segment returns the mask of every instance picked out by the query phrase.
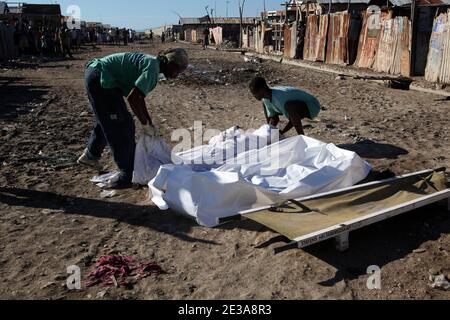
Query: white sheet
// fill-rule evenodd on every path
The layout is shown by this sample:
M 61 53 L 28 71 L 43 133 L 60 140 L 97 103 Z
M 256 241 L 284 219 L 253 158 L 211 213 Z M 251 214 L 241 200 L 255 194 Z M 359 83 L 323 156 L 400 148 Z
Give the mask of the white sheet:
M 163 165 L 172 163 L 171 155 L 172 151 L 162 138 L 149 137 L 149 136 L 144 135 L 140 137 L 136 146 L 133 177 L 132 182 L 139 185 L 146 185 L 155 177 L 158 172 L 159 168 Z
M 235 215 L 242 211 L 269 205 L 282 201 L 334 190 L 351 186 L 366 178 L 371 169 L 370 165 L 353 152 L 347 151 L 305 136 L 295 137 L 266 146 L 248 143 L 259 137 L 268 136 L 268 126 L 264 126 L 253 134 L 246 134 L 234 128 L 219 136 L 212 139 L 208 145 L 185 152 L 176 155 L 186 163 L 203 158 L 209 159 L 224 150 L 232 150 L 223 165 L 172 165 L 163 165 L 159 170 L 157 175 L 149 184 L 152 195 L 152 201 L 162 210 L 170 209 L 193 218 L 200 224 L 209 227 L 217 226 L 219 218 Z

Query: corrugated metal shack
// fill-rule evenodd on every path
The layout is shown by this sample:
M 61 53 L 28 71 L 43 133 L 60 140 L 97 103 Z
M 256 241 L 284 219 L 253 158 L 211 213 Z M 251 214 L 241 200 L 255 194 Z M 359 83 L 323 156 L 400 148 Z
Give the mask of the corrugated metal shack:
M 448 39 L 447 24 L 443 22 L 448 16 L 447 10 L 450 0 L 375 0 L 313 0 L 317 6 L 311 15 L 311 9 L 303 9 L 311 3 L 296 1 L 295 6 L 298 12 L 294 22 L 288 18 L 289 10 L 286 10 L 286 18 L 282 22 L 285 26 L 282 40 L 276 34 L 272 36 L 272 47 L 265 52 L 281 53 L 290 58 L 299 58 L 299 54 L 294 54 L 292 47 L 301 43 L 303 47 L 303 59 L 334 64 L 353 65 L 364 68 L 371 68 L 377 71 L 393 74 L 400 74 L 405 76 L 418 75 L 424 75 L 427 68 L 427 79 L 432 79 L 443 82 L 447 81 L 447 47 Z M 304 20 L 306 26 L 303 34 L 299 34 L 299 26 L 306 12 L 308 13 Z M 273 33 L 276 28 L 265 28 Z M 436 65 L 442 64 L 438 72 Z M 429 53 L 430 46 L 434 49 Z
M 207 28 L 213 35 L 216 34 L 215 40 L 212 36 L 213 43 L 220 44 L 225 41 L 228 41 L 237 47 L 239 43 L 240 33 L 240 18 L 214 18 L 207 16 L 200 18 L 181 18 L 179 24 L 181 25 L 182 33 L 182 40 L 183 40 L 195 43 L 199 43 L 203 42 L 204 32 Z M 253 32 L 258 18 L 252 17 L 244 17 L 242 23 L 243 31 L 243 35 L 242 39 L 245 45 L 250 46 L 249 40 L 250 42 L 249 36 L 253 37 Z
M 255 44 L 254 46 L 257 52 L 264 53 L 269 53 L 279 55 L 283 55 L 289 58 L 303 58 L 303 48 L 306 47 L 304 41 L 306 29 L 305 24 L 307 13 L 315 12 L 317 5 L 308 3 L 303 4 L 302 1 L 291 1 L 284 4 L 284 10 L 262 12 L 261 19 L 256 28 Z
M 425 72 L 425 79 L 429 81 L 445 83 L 450 84 L 450 8 L 445 12 L 441 12 L 434 20 L 431 37 L 429 50 L 427 64 Z
M 62 19 L 60 5 L 34 4 L 16 3 L 12 3 L 9 5 L 4 2 L 0 2 L 0 61 L 6 61 L 17 57 L 18 51 L 14 41 L 14 37 L 17 25 L 23 22 L 36 27 L 60 27 Z
M 374 65 L 376 56 L 378 49 L 381 33 L 381 23 L 385 20 L 390 16 L 388 12 L 381 12 L 378 7 L 370 7 L 362 14 L 363 18 L 362 25 L 358 46 L 358 50 L 355 65 L 362 68 L 372 68 Z
M 304 54 L 305 60 L 318 61 L 335 64 L 353 64 L 357 55 L 359 38 L 362 22 L 362 17 L 361 12 L 367 8 L 369 0 L 353 0 L 349 1 L 331 0 L 316 0 L 321 9 L 318 12 L 307 17 L 307 30 L 305 38 L 305 44 L 308 43 L 313 48 L 309 48 L 305 45 Z
M 2 15 L 0 12 L 0 20 L 9 20 L 16 19 L 20 21 L 26 21 L 31 23 L 36 26 L 55 27 L 60 27 L 62 19 L 60 4 L 35 4 L 19 3 L 15 3 L 9 6 L 8 10 L 6 10 Z

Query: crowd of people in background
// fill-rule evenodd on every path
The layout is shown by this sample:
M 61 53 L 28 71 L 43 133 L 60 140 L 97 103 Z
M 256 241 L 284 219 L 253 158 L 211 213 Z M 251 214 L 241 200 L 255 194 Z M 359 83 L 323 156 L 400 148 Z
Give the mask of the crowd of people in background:
M 136 38 L 136 33 L 134 30 L 123 28 L 124 29 L 114 28 L 107 29 L 103 28 L 96 28 L 95 30 L 91 30 L 92 36 L 90 36 L 90 41 L 94 43 L 104 44 L 119 45 L 123 44 L 125 47 L 129 44 L 134 42 Z
M 155 33 L 151 30 L 146 34 L 145 38 L 149 40 L 150 43 L 152 43 L 156 40 L 154 39 L 160 39 L 161 42 L 164 43 L 168 41 L 175 41 L 180 38 L 178 33 L 173 31 L 170 29 L 167 30 L 160 33 L 162 34 L 155 35 Z
M 135 31 L 128 29 L 113 28 L 109 29 L 99 28 L 77 28 L 69 26 L 66 22 L 59 25 L 55 25 L 50 23 L 46 25 L 36 25 L 31 21 L 25 20 L 19 21 L 18 19 L 9 21 L 0 21 L 0 60 L 10 60 L 21 56 L 28 55 L 48 57 L 57 57 L 72 58 L 74 53 L 80 52 L 82 45 L 91 44 L 95 46 L 96 43 L 103 44 L 122 45 L 126 46 L 135 41 Z

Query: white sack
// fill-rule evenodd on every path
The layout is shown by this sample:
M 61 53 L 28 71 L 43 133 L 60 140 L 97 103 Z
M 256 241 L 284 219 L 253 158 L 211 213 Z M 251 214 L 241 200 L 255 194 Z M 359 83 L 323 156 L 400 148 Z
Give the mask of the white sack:
M 234 135 L 221 134 L 224 138 L 214 137 L 209 145 L 178 154 L 186 163 L 201 156 L 209 156 L 230 148 L 237 152 L 222 165 L 163 165 L 157 175 L 149 184 L 153 196 L 152 201 L 162 210 L 170 209 L 196 219 L 199 224 L 210 227 L 218 226 L 218 219 L 238 214 L 242 211 L 269 205 L 285 200 L 298 198 L 351 186 L 366 178 L 371 169 L 370 165 L 359 157 L 356 153 L 341 149 L 332 144 L 327 144 L 305 136 L 298 136 L 260 148 L 245 148 L 248 142 L 255 139 L 256 134 L 244 134 L 233 129 Z M 256 132 L 262 137 L 271 131 L 265 126 Z
M 162 138 L 156 138 L 143 135 L 140 138 L 136 146 L 134 167 L 133 178 L 132 182 L 135 184 L 146 185 L 155 177 L 161 165 L 172 163 L 171 156 L 171 148 L 166 144 Z

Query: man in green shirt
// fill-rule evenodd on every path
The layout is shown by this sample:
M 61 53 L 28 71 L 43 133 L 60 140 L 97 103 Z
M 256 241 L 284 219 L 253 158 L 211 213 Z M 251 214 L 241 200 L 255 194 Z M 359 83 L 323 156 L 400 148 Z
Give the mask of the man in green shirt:
M 96 122 L 85 151 L 78 161 L 79 164 L 90 166 L 100 170 L 101 166 L 99 160 L 105 147 L 109 145 L 116 163 L 120 171 L 120 178 L 113 190 L 131 187 L 132 176 L 134 168 L 135 140 L 135 128 L 133 119 L 127 108 L 124 98 L 125 96 L 132 110 L 142 125 L 145 134 L 156 137 L 158 134 L 146 107 L 145 98 L 157 85 L 160 73 L 164 74 L 165 78 L 175 78 L 188 67 L 188 57 L 185 49 L 170 49 L 157 56 L 153 56 L 141 53 L 118 53 L 88 62 L 85 74 L 85 82 L 88 96 L 95 114 Z
M 289 119 L 289 123 L 284 129 L 279 132 L 282 136 L 294 127 L 299 135 L 305 135 L 302 123 L 302 119 L 308 118 L 312 120 L 320 114 L 321 107 L 319 101 L 313 96 L 297 88 L 280 86 L 271 88 L 268 86 L 266 80 L 261 77 L 255 77 L 250 84 L 250 89 L 255 98 L 263 102 L 263 106 L 268 124 L 276 128 L 280 120 L 278 117 L 282 115 Z

